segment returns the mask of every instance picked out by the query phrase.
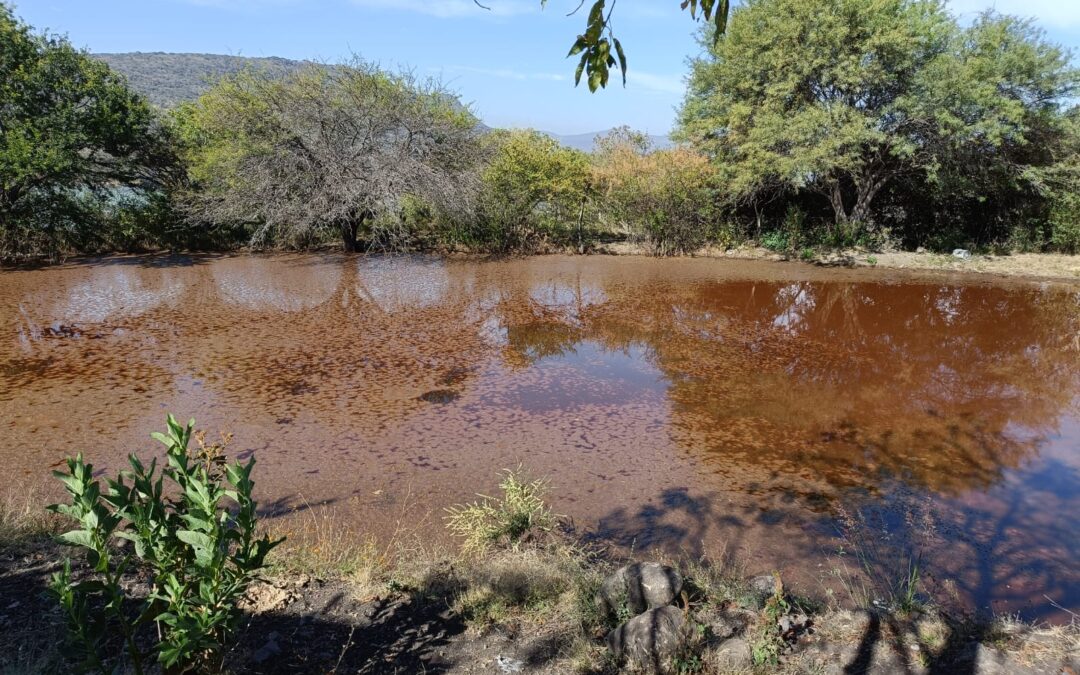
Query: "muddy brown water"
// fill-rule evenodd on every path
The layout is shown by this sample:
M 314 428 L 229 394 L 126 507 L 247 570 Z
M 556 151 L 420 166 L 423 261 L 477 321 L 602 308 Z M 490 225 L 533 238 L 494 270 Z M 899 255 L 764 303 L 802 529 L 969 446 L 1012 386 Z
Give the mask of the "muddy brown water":
M 916 558 L 926 587 L 966 608 L 1063 621 L 1046 597 L 1076 611 L 1080 603 L 1080 285 L 833 269 L 767 262 L 588 257 L 543 257 L 506 261 L 283 255 L 230 257 L 125 257 L 83 261 L 44 270 L 0 271 L 0 454 L 6 479 L 0 493 L 55 495 L 48 472 L 66 455 L 81 449 L 102 472 L 119 470 L 127 453 L 153 454 L 149 433 L 162 427 L 165 411 L 195 417 L 202 428 L 234 432 L 233 453 L 258 458 L 256 478 L 265 516 L 302 520 L 312 507 L 331 508 L 343 533 L 390 535 L 403 527 L 432 541 L 446 541 L 442 508 L 494 489 L 498 469 L 520 465 L 551 480 L 553 506 L 585 537 L 640 552 L 656 548 L 735 559 L 748 574 L 779 570 L 807 591 L 846 592 L 831 570 L 865 568 L 880 580 L 893 578 Z

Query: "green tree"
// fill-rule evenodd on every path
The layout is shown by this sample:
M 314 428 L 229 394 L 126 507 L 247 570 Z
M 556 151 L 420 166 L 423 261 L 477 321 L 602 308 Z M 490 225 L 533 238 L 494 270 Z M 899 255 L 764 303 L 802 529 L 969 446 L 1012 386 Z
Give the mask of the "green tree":
M 174 165 L 169 142 L 152 108 L 128 88 L 124 79 L 57 36 L 35 33 L 16 18 L 11 7 L 0 3 L 0 258 L 23 253 L 57 252 L 69 245 L 80 212 L 115 197 L 119 188 L 138 193 L 153 192 L 169 179 Z
M 564 146 L 545 134 L 533 130 L 493 131 L 488 141 L 494 148 L 493 156 L 482 172 L 480 197 L 478 207 L 478 225 L 484 229 L 479 236 L 488 244 L 502 249 L 530 247 L 538 237 L 556 235 L 561 227 L 580 222 L 590 190 L 590 175 L 588 158 L 585 153 Z
M 356 251 L 362 234 L 380 216 L 397 213 L 405 199 L 417 197 L 448 210 L 468 202 L 470 179 L 481 156 L 479 123 L 472 114 L 436 82 L 419 81 L 408 74 L 393 74 L 357 60 L 347 65 L 325 66 L 316 64 L 282 75 L 254 69 L 223 79 L 194 104 L 180 108 L 175 115 L 193 188 L 183 199 L 189 216 L 212 223 L 251 223 L 256 244 L 276 239 L 301 243 L 326 234 L 338 235 L 346 251 Z
M 964 31 L 938 1 L 926 0 L 750 0 L 734 12 L 728 33 L 713 44 L 707 41 L 709 54 L 694 61 L 687 95 L 680 113 L 678 134 L 717 159 L 726 182 L 736 195 L 747 197 L 790 191 L 814 191 L 827 197 L 837 224 L 869 222 L 875 197 L 899 177 L 914 175 L 932 182 L 964 156 L 1000 163 L 1017 159 L 1006 150 L 1026 146 L 1044 125 L 1037 122 L 1059 116 L 1061 103 L 1075 90 L 1077 79 L 1064 51 L 1046 42 L 1028 23 L 988 14 Z

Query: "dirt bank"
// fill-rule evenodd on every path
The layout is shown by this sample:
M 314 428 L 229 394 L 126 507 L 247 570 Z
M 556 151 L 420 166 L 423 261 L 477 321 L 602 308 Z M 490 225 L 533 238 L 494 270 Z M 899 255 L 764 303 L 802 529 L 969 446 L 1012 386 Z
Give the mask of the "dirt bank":
M 836 252 L 814 252 L 812 256 L 802 258 L 796 254 L 781 254 L 759 247 L 740 247 L 728 249 L 707 246 L 696 253 L 695 257 L 783 261 L 793 261 L 828 266 L 921 270 L 952 272 L 969 272 L 1003 276 L 1078 281 L 1080 277 L 1080 255 L 1020 253 L 1001 255 L 972 254 L 968 259 L 947 254 L 902 251 L 877 253 L 855 249 Z M 619 242 L 602 245 L 596 249 L 596 253 L 612 255 L 650 255 L 648 248 L 641 244 Z
M 494 551 L 478 559 L 414 556 L 400 567 L 318 576 L 288 566 L 289 557 L 279 559 L 273 575 L 249 591 L 236 644 L 228 653 L 225 671 L 238 674 L 331 673 L 618 673 L 603 641 L 611 626 L 595 610 L 594 597 L 599 581 L 618 564 L 557 538 L 513 550 Z M 1005 620 L 983 621 L 940 615 L 929 606 L 902 613 L 883 608 L 844 610 L 797 598 L 788 599 L 809 614 L 808 627 L 786 640 L 768 643 L 766 612 L 750 584 L 716 564 L 682 560 L 686 592 L 679 603 L 693 630 L 690 646 L 680 662 L 681 673 L 773 672 L 794 673 L 1075 673 L 1080 667 L 1080 626 L 1041 628 Z M 50 574 L 59 568 L 60 550 L 47 540 L 39 539 L 0 550 L 0 673 L 68 673 L 63 646 L 63 620 L 54 600 L 44 591 Z M 775 644 L 778 660 L 753 663 L 767 645 Z

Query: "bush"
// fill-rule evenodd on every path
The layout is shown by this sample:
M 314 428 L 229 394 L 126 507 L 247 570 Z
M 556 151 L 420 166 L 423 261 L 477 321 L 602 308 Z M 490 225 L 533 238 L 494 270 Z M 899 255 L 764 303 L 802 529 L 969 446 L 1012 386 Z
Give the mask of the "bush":
M 646 152 L 631 142 L 606 144 L 598 158 L 596 174 L 605 209 L 634 233 L 645 238 L 658 256 L 694 252 L 706 243 L 712 222 L 716 214 L 714 188 L 716 171 L 706 157 L 691 150 L 683 148 Z
M 475 221 L 450 232 L 461 242 L 474 247 L 497 250 L 536 249 L 543 241 L 566 245 L 574 242 L 589 194 L 590 177 L 588 161 L 584 153 L 561 145 L 553 139 L 537 131 L 493 132 L 490 142 L 494 144 L 493 158 L 482 174 L 482 182 Z
M 541 479 L 529 480 L 520 469 L 516 471 L 505 470 L 505 475 L 499 486 L 503 494 L 502 498 L 497 498 L 480 495 L 480 500 L 470 504 L 453 506 L 447 509 L 448 526 L 451 531 L 464 539 L 463 547 L 466 552 L 479 553 L 492 545 L 504 541 L 514 547 L 528 534 L 538 531 L 548 531 L 555 526 L 555 517 L 543 500 L 548 488 L 547 482 Z
M 152 435 L 166 446 L 167 464 L 158 474 L 156 458 L 147 468 L 134 454 L 129 457 L 131 471 L 121 471 L 104 492 L 81 455 L 67 460 L 68 472 L 54 472 L 65 485 L 71 501 L 48 508 L 75 520 L 80 527 L 59 536 L 63 543 L 84 548 L 93 578 L 75 582 L 69 559 L 51 581 L 51 591 L 58 598 L 68 622 L 70 635 L 83 652 L 83 667 L 105 672 L 106 652 L 113 638 L 122 638 L 128 661 L 136 673 L 143 673 L 145 654 L 136 639 L 142 626 L 154 622 L 161 638 L 152 651 L 167 669 L 212 669 L 219 668 L 225 642 L 235 629 L 239 615 L 237 603 L 264 564 L 265 556 L 280 542 L 256 537 L 256 504 L 251 497 L 254 484 L 250 477 L 255 462 L 227 464 L 222 455 L 223 445 L 205 446 L 197 436 L 201 450 L 196 455 L 188 451 L 194 420 L 182 427 L 171 415 L 167 419 L 168 433 Z M 122 582 L 125 573 L 139 566 L 151 575 L 150 589 L 138 612 L 132 610 L 140 602 Z

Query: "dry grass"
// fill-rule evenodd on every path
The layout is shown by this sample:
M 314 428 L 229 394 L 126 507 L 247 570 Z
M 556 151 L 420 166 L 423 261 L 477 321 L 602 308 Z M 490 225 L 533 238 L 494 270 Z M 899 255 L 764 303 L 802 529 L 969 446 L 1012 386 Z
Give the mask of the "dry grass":
M 42 507 L 43 500 L 35 493 L 18 496 L 10 494 L 0 500 L 0 549 L 15 548 L 48 538 L 59 531 L 62 522 L 54 515 Z
M 1060 626 L 1034 626 L 1012 617 L 999 617 L 992 624 L 984 641 L 1007 653 L 1020 664 L 1030 667 L 1046 664 L 1059 664 L 1070 659 L 1080 662 L 1080 623 L 1074 620 L 1071 624 Z
M 372 534 L 358 532 L 355 520 L 344 515 L 337 507 L 305 505 L 303 510 L 266 528 L 271 537 L 286 539 L 272 554 L 269 560 L 271 574 L 309 574 L 317 578 L 345 580 L 351 584 L 359 600 L 383 595 L 392 585 L 412 585 L 431 573 L 446 554 L 423 543 L 419 534 L 428 522 L 427 515 L 413 513 L 411 493 L 405 499 L 391 535 L 381 539 Z

